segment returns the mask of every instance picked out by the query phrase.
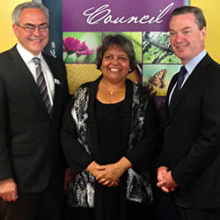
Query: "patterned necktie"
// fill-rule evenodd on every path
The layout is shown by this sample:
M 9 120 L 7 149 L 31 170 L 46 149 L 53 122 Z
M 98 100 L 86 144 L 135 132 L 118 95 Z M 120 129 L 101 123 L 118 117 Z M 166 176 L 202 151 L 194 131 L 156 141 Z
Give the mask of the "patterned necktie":
M 49 97 L 47 89 L 46 83 L 43 72 L 42 71 L 41 66 L 40 59 L 36 57 L 34 57 L 33 60 L 36 66 L 36 70 L 37 82 L 38 87 L 43 100 L 47 109 L 48 114 L 50 115 L 51 111 L 52 111 L 52 107 Z
M 185 67 L 183 66 L 182 66 L 179 73 L 176 86 L 173 92 L 170 102 L 170 109 L 172 108 L 176 98 L 178 94 L 182 84 L 184 80 L 184 77 L 187 71 Z

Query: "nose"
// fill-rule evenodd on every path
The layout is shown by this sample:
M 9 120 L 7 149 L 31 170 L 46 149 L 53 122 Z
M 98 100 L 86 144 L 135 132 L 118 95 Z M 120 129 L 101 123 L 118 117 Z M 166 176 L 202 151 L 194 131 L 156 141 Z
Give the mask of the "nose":
M 119 62 L 119 61 L 118 57 L 114 57 L 112 60 L 112 64 L 118 64 Z
M 35 27 L 35 29 L 33 33 L 33 35 L 38 36 L 40 35 L 39 27 Z
M 177 42 L 181 42 L 183 38 L 181 34 L 177 33 L 179 34 L 176 34 L 175 42 L 176 41 Z
M 118 59 L 114 58 L 113 60 L 112 58 L 112 63 L 118 63 Z

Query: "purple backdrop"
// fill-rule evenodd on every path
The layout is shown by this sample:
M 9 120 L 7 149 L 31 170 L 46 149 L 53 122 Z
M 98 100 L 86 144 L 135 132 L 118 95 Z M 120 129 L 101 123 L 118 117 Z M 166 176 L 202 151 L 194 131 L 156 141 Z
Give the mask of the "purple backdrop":
M 97 0 L 93 1 L 89 0 L 85 0 L 81 1 L 77 0 L 63 0 L 63 32 L 88 32 L 103 31 L 103 32 L 110 31 L 168 31 L 168 25 L 171 11 L 175 8 L 183 5 L 185 1 L 181 0 L 153 0 L 113 0 L 109 1 Z

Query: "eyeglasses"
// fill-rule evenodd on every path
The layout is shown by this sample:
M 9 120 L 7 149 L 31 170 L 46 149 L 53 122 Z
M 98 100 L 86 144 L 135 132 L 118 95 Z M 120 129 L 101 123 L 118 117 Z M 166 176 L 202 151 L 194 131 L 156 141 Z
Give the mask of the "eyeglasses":
M 27 24 L 24 26 L 22 26 L 18 24 L 16 24 L 17 26 L 23 29 L 28 33 L 33 33 L 37 28 L 39 32 L 44 33 L 42 32 L 47 32 L 48 30 L 48 24 L 35 25 L 31 24 Z

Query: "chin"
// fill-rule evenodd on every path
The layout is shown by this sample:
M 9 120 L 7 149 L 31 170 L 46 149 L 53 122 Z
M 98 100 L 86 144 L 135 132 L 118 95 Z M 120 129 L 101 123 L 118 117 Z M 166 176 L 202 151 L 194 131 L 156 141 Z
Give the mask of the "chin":
M 33 55 L 37 56 L 42 50 L 29 50 Z
M 45 47 L 40 46 L 42 47 L 37 47 L 33 48 L 33 51 L 36 53 L 40 53 L 43 49 Z

